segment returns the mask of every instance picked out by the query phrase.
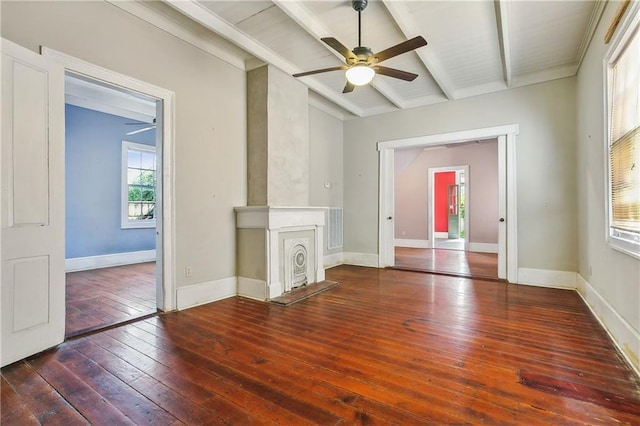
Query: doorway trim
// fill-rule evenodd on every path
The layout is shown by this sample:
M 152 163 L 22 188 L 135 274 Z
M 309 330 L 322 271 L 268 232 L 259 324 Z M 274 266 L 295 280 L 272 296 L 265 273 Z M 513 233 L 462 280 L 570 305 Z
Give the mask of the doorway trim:
M 469 251 L 469 190 L 468 192 L 469 184 L 469 165 L 460 165 L 458 166 L 428 167 L 428 182 L 427 186 L 428 196 L 428 236 L 427 236 L 429 243 L 427 248 L 435 248 L 435 174 L 437 173 L 451 171 L 456 172 L 456 183 L 460 184 L 458 181 L 459 172 L 464 172 L 465 180 L 465 208 L 464 229 L 465 233 L 464 242 L 464 251 Z
M 162 158 L 161 201 L 161 220 L 157 221 L 156 232 L 162 236 L 157 247 L 157 261 L 162 275 L 156 279 L 161 279 L 161 285 L 157 287 L 157 308 L 163 311 L 168 311 L 176 309 L 175 251 L 175 215 L 173 202 L 174 198 L 174 176 L 173 172 L 174 164 L 174 93 L 167 90 L 82 60 L 46 47 L 41 47 L 41 54 L 52 59 L 61 64 L 66 72 L 77 74 L 112 85 L 153 97 L 161 101 L 161 113 L 158 118 L 158 127 L 162 129 L 162 143 L 159 147 Z
M 500 126 L 405 138 L 378 142 L 377 147 L 379 154 L 379 267 L 393 266 L 395 262 L 394 242 L 394 150 L 400 148 L 423 147 L 467 142 L 477 140 L 498 138 L 498 212 L 500 221 L 499 228 L 498 277 L 513 283 L 518 282 L 517 204 L 515 142 L 520 129 L 518 123 Z

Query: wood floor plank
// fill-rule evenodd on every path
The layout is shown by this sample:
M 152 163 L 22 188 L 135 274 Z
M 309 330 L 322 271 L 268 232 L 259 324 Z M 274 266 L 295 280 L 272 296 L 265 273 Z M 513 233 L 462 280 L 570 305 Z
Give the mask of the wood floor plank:
M 104 349 L 90 342 L 86 338 L 72 343 L 74 348 L 88 357 L 94 360 L 114 375 L 127 383 L 138 392 L 172 414 L 181 421 L 186 424 L 269 424 L 267 420 L 259 418 L 248 411 L 243 409 L 228 402 L 223 398 L 211 399 L 206 402 L 207 407 L 197 404 L 191 399 L 184 396 L 174 389 L 137 369 L 137 368 Z
M 54 424 L 79 425 L 88 424 L 87 420 L 72 406 L 53 388 L 26 362 L 21 362 L 3 369 L 2 375 L 20 395 L 23 402 L 29 409 L 40 424 Z M 1 421 L 2 424 L 11 424 L 12 422 Z
M 335 370 L 340 371 L 344 376 L 334 379 L 339 381 L 348 387 L 357 387 L 371 377 L 376 377 L 380 374 L 374 369 L 384 363 L 377 354 L 367 354 L 360 351 L 356 352 L 353 347 L 348 350 L 355 353 L 355 357 L 351 359 L 333 359 L 333 364 L 328 364 L 323 360 L 311 358 L 307 360 L 315 365 L 323 365 L 326 369 L 321 373 L 325 376 L 329 373 L 339 374 Z M 439 384 L 439 377 L 448 375 L 466 385 L 474 385 L 473 381 L 464 377 L 464 371 L 458 368 L 458 372 L 438 371 L 431 368 L 432 377 L 428 379 L 428 385 L 435 386 L 439 389 L 438 393 L 447 393 L 441 389 L 446 389 L 451 386 L 451 382 L 447 381 Z M 415 386 L 411 387 L 412 378 L 416 374 L 416 370 L 412 367 L 406 372 L 404 378 L 400 372 L 400 363 L 395 361 L 390 363 L 388 367 L 394 371 L 394 376 L 398 375 L 402 381 L 400 387 L 398 383 L 385 385 L 385 389 L 395 386 L 396 394 L 403 395 L 405 386 L 413 389 L 423 387 L 424 383 L 419 383 Z M 438 412 L 438 408 L 421 413 L 425 416 L 436 416 L 441 421 L 446 418 L 446 414 Z M 283 352 L 292 353 L 297 342 L 291 341 L 283 345 L 281 349 Z M 339 351 L 339 341 L 332 341 L 327 344 L 327 348 L 335 352 Z M 520 405 L 511 400 L 502 403 L 506 410 Z M 363 359 L 367 357 L 376 359 L 366 366 L 359 357 Z M 375 390 L 358 388 L 358 393 L 375 392 L 371 395 L 376 395 Z M 304 357 L 309 352 L 308 348 L 302 347 L 299 357 Z M 327 353 L 321 346 L 321 342 L 317 342 L 319 355 Z M 419 395 L 419 399 L 425 402 L 429 401 L 429 395 Z M 444 403 L 440 400 L 428 405 L 437 407 Z M 493 404 L 497 404 L 495 395 L 488 395 Z M 460 397 L 455 395 L 450 396 L 452 402 L 458 401 Z M 250 334 L 254 340 L 259 339 L 254 330 Z M 268 346 L 277 350 L 276 345 L 271 341 Z M 387 399 L 385 403 L 394 404 L 392 400 Z M 233 328 L 237 333 L 238 329 L 237 323 Z M 514 380 L 515 372 L 508 379 Z M 277 340 L 274 336 L 270 336 L 269 340 Z M 447 364 L 446 369 L 451 370 L 452 366 Z M 482 389 L 477 393 L 482 395 Z M 220 314 L 215 316 L 219 318 Z M 459 401 L 456 406 L 460 405 Z
M 208 375 L 214 375 L 219 378 L 219 383 L 236 383 L 237 387 L 257 398 L 256 403 L 269 406 L 272 414 L 276 411 L 281 410 L 288 415 L 297 416 L 297 421 L 292 416 L 290 421 L 295 421 L 299 423 L 301 418 L 308 423 L 319 422 L 323 424 L 337 424 L 339 420 L 323 410 L 302 401 L 298 398 L 291 398 L 274 388 L 271 383 L 267 384 L 246 375 L 241 372 L 214 362 L 183 346 L 175 347 L 170 351 L 163 353 L 154 350 L 145 342 L 120 330 L 111 330 L 107 333 L 112 337 L 126 344 L 134 346 L 148 353 L 153 352 L 157 358 L 173 365 L 180 364 L 183 371 L 193 371 L 192 377 L 197 378 Z M 174 339 L 180 339 L 180 336 L 174 336 Z M 223 390 L 229 389 L 228 384 Z
M 0 423 L 7 425 L 38 425 L 40 424 L 38 420 L 25 404 L 13 388 L 5 378 L 4 375 L 0 379 Z
M 514 369 L 512 374 L 515 374 L 515 369 Z M 305 317 L 306 319 L 306 316 Z M 278 326 L 278 328 L 279 328 L 279 327 Z
M 44 358 L 39 358 L 29 362 L 47 382 L 54 386 L 63 397 L 93 425 L 133 425 L 134 423 L 120 411 L 109 401 L 102 397 L 99 393 L 94 390 L 80 377 L 76 375 L 55 359 L 47 359 L 45 363 L 40 361 Z
M 310 370 L 305 371 L 304 366 L 296 359 L 298 367 L 297 370 L 314 378 L 322 380 L 318 376 L 320 375 L 326 378 L 328 374 L 335 376 L 334 380 L 342 381 L 342 383 L 349 382 L 353 388 L 353 386 L 358 388 L 360 393 L 369 394 L 370 396 L 376 394 L 376 387 L 368 384 L 359 378 L 345 377 L 346 369 L 348 368 L 343 366 L 336 369 L 327 368 L 323 368 L 320 374 L 319 374 Z M 194 330 L 192 328 L 189 330 L 179 328 L 173 328 L 171 323 L 172 319 L 170 318 L 163 318 L 163 324 L 170 332 L 172 336 L 179 334 L 180 338 L 186 340 L 190 338 L 194 345 L 197 344 L 198 334 L 202 333 L 206 333 L 206 329 Z M 266 349 L 259 355 L 252 355 L 260 360 L 259 366 L 263 367 L 268 367 L 267 359 Z M 437 408 L 429 411 L 440 414 L 440 418 L 444 418 L 449 414 L 444 410 L 439 409 L 441 408 Z M 310 345 L 306 346 L 301 350 L 307 353 L 311 353 L 313 344 L 312 342 Z M 394 397 L 401 399 L 405 390 L 403 386 L 398 395 L 394 393 Z M 313 364 L 316 366 L 323 366 L 323 360 L 315 359 Z M 264 345 L 265 346 L 275 345 L 275 337 L 272 341 Z M 294 342 L 290 342 L 290 345 L 283 345 L 289 350 L 290 350 Z M 235 350 L 231 353 L 229 358 L 235 358 L 234 353 L 235 355 Z M 381 402 L 389 404 L 391 398 Z M 186 346 L 188 343 L 184 340 L 181 345 Z M 290 360 L 283 365 L 291 364 L 291 360 Z M 343 392 L 348 392 L 348 388 L 344 388 Z M 233 345 L 230 345 L 231 348 L 237 348 Z M 451 419 L 455 419 L 455 416 L 451 416 Z M 240 350 L 237 352 L 244 352 L 244 350 Z M 273 378 L 270 383 L 274 382 Z M 247 362 L 251 362 L 250 358 Z M 224 364 L 228 364 L 227 360 Z M 357 374 L 361 374 L 359 370 Z M 322 401 L 318 401 L 319 405 Z M 259 350 L 259 347 L 255 349 Z
M 111 336 L 107 336 L 106 334 L 91 336 L 91 340 L 134 365 L 153 377 L 157 378 L 177 390 L 183 395 L 198 404 L 206 406 L 219 395 L 224 397 L 241 406 L 251 406 L 258 416 L 277 419 L 286 424 L 306 424 L 307 422 L 284 409 L 265 400 L 263 396 L 248 392 L 240 383 L 218 376 L 207 369 L 195 368 L 177 357 L 157 352 L 150 352 L 145 356 L 135 348 L 121 342 Z M 181 374 L 174 374 L 177 370 Z
M 70 347 L 66 347 L 59 350 L 56 354 L 56 360 L 76 375 L 84 378 L 83 381 L 121 412 L 136 424 L 170 424 L 176 421 L 176 418 L 144 397 L 133 391 L 129 385 L 118 378 L 96 363 Z
M 169 350 L 179 355 L 183 359 L 189 359 L 191 354 L 182 354 L 179 349 L 186 348 L 215 362 L 224 363 L 239 372 L 244 371 L 251 371 L 251 375 L 278 388 L 281 392 L 322 408 L 342 418 L 354 421 L 365 418 L 374 423 L 389 423 L 389 419 L 400 420 L 406 424 L 420 422 L 419 418 L 414 416 L 410 413 L 400 413 L 395 411 L 391 417 L 380 416 L 372 411 L 368 412 L 359 407 L 374 405 L 373 401 L 362 401 L 363 398 L 344 389 L 330 384 L 314 376 L 311 371 L 311 366 L 299 365 L 294 371 L 287 367 L 290 362 L 283 357 L 276 360 L 271 360 L 263 358 L 264 351 L 249 345 L 240 346 L 237 342 L 233 342 L 230 347 L 222 346 L 222 350 L 199 350 L 198 339 L 191 340 L 188 335 L 188 330 L 180 330 L 180 336 L 185 339 L 178 345 L 174 336 L 171 342 L 165 339 L 159 329 L 153 327 L 148 331 L 138 327 L 139 324 L 133 324 L 122 330 L 164 350 Z M 380 413 L 385 410 L 379 403 L 375 412 Z M 351 403 L 357 399 L 361 399 L 357 405 Z
M 156 311 L 156 293 L 155 262 L 144 263 L 66 273 L 66 335 L 68 336 L 129 320 L 133 317 L 143 316 Z
M 432 249 L 400 247 L 395 247 L 395 268 L 401 269 L 446 274 L 450 274 L 467 277 L 479 278 L 498 279 L 498 263 L 497 254 L 493 253 L 484 253 L 450 249 L 442 249 L 438 248 Z
M 22 413 L 27 422 L 43 411 L 28 398 L 45 401 L 58 395 L 81 415 L 100 424 L 126 422 L 168 424 L 402 424 L 502 424 L 511 425 L 587 424 L 591 425 L 640 424 L 640 379 L 624 361 L 612 342 L 576 292 L 397 270 L 343 266 L 326 270 L 327 279 L 340 282 L 339 286 L 287 307 L 235 297 L 178 312 L 156 316 L 70 341 L 56 349 L 3 369 L 3 388 L 12 385 L 11 392 L 2 395 L 3 410 Z M 62 408 L 46 420 L 54 423 L 64 415 Z M 106 416 L 97 417 L 96 407 Z

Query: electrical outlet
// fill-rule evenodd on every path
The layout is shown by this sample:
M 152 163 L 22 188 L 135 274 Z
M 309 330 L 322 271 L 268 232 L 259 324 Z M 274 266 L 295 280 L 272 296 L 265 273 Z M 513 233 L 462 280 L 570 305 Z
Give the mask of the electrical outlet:
M 192 275 L 192 267 L 190 266 L 185 266 L 185 271 L 184 269 L 185 277 L 191 277 Z

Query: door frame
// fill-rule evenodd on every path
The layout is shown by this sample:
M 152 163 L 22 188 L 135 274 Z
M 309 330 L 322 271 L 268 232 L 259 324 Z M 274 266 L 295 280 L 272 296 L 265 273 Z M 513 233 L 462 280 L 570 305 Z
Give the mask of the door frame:
M 428 182 L 427 186 L 428 212 L 428 248 L 435 248 L 435 193 L 434 189 L 435 179 L 435 174 L 442 172 L 452 171 L 456 172 L 456 184 L 459 184 L 458 179 L 459 173 L 460 171 L 464 172 L 465 180 L 465 209 L 464 228 L 465 232 L 464 243 L 464 251 L 469 251 L 469 190 L 469 165 L 462 165 L 458 166 L 432 167 L 428 168 Z
M 451 132 L 378 142 L 377 147 L 379 154 L 379 222 L 378 230 L 379 242 L 378 267 L 393 266 L 395 262 L 394 243 L 394 227 L 393 223 L 394 209 L 394 150 L 400 148 L 423 147 L 467 142 L 477 140 L 497 138 L 498 142 L 498 209 L 499 219 L 504 221 L 499 222 L 498 277 L 513 283 L 518 282 L 517 202 L 516 179 L 516 139 L 519 132 L 519 124 L 512 124 L 500 126 Z
M 64 67 L 65 72 L 79 75 L 136 92 L 158 99 L 160 104 L 158 120 L 158 128 L 162 130 L 157 136 L 163 143 L 156 143 L 156 148 L 161 157 L 162 171 L 161 187 L 158 193 L 161 206 L 160 214 L 156 222 L 156 232 L 159 237 L 156 244 L 157 274 L 157 308 L 163 311 L 170 311 L 176 309 L 175 245 L 174 178 L 174 93 L 170 91 L 82 60 L 50 48 L 42 47 L 41 54 L 58 62 Z

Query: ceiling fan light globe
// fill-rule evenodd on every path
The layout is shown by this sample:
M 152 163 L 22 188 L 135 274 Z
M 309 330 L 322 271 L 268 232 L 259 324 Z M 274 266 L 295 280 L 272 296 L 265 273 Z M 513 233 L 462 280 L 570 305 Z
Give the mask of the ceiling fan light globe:
M 375 71 L 367 65 L 357 65 L 347 70 L 345 75 L 347 80 L 352 84 L 358 86 L 364 85 L 370 83 L 375 75 Z

